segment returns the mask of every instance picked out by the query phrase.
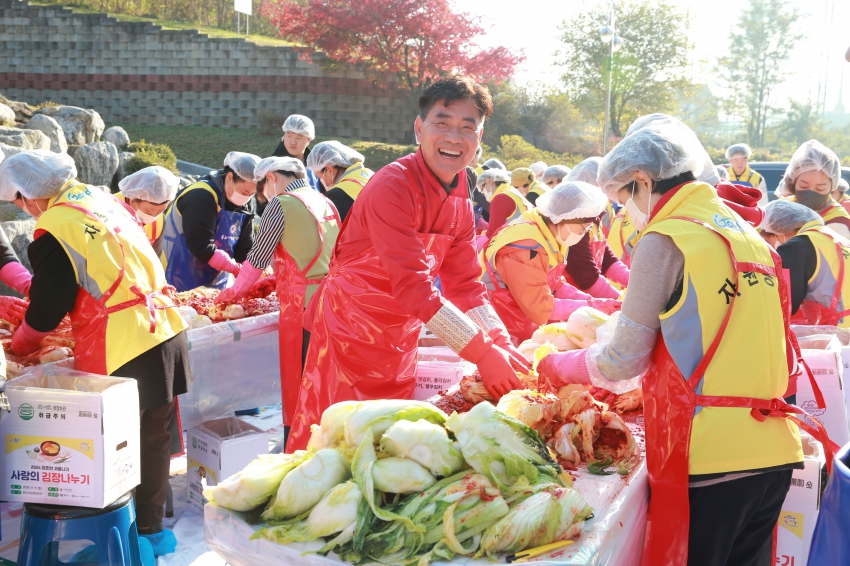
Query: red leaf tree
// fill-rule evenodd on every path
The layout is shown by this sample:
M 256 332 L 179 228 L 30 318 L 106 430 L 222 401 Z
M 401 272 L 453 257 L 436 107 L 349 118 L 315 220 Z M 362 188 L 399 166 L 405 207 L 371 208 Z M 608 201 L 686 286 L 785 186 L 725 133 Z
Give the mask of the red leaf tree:
M 506 80 L 512 76 L 517 65 L 524 60 L 524 55 L 513 53 L 505 47 L 482 49 L 473 40 L 484 32 L 479 18 L 466 13 L 454 13 L 448 0 L 278 0 L 264 3 L 263 13 L 280 29 L 281 36 L 324 52 L 331 61 L 346 65 L 356 65 L 376 75 L 394 75 L 410 90 L 422 89 L 435 80 L 448 75 L 459 73 L 475 76 L 482 80 Z

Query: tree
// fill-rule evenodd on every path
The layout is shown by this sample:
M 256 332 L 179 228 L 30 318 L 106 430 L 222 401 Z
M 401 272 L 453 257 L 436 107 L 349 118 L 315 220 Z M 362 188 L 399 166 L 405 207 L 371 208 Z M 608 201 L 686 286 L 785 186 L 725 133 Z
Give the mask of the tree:
M 803 37 L 795 32 L 800 15 L 798 10 L 789 6 L 786 0 L 749 0 L 749 4 L 740 13 L 737 24 L 730 28 L 731 41 L 729 55 L 721 61 L 721 70 L 733 91 L 731 101 L 736 109 L 744 115 L 748 142 L 755 147 L 764 146 L 765 128 L 771 108 L 770 92 L 785 79 L 783 65 L 788 59 L 796 43 Z
M 776 141 L 783 142 L 784 147 L 792 151 L 805 141 L 816 138 L 821 139 L 824 134 L 824 121 L 820 118 L 819 113 L 814 104 L 810 100 L 804 103 L 793 100 L 789 102 L 790 107 L 785 113 L 785 118 L 777 124 L 775 128 L 769 128 L 775 132 Z
M 642 114 L 657 112 L 671 112 L 676 108 L 670 85 L 683 76 L 691 46 L 686 35 L 688 16 L 666 1 L 635 0 L 617 5 L 616 34 L 623 39 L 623 47 L 613 56 L 613 70 L 610 119 L 609 123 L 612 136 L 621 137 L 629 123 Z M 608 45 L 601 41 L 598 30 L 608 23 L 608 3 L 583 12 L 559 26 L 563 48 L 556 53 L 564 70 L 562 77 L 568 93 L 588 116 L 602 116 L 605 107 L 607 84 Z
M 331 61 L 348 66 L 358 66 L 377 76 L 395 74 L 403 85 L 412 91 L 423 89 L 437 79 L 456 73 L 468 74 L 484 79 L 504 80 L 512 76 L 516 67 L 525 57 L 502 47 L 482 49 L 472 41 L 484 31 L 479 19 L 468 14 L 453 12 L 448 0 L 307 0 L 301 2 L 280 0 L 265 5 L 265 14 L 279 27 L 282 36 L 324 52 Z

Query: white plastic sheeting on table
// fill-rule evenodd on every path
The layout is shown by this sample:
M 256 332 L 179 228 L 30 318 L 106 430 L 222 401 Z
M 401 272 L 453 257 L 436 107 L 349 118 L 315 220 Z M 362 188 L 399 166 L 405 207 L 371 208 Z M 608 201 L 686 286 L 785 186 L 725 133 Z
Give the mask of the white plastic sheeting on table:
M 584 473 L 577 477 L 575 486 L 594 509 L 594 518 L 587 522 L 584 531 L 574 544 L 527 563 L 540 566 L 636 566 L 640 563 L 648 505 L 648 488 L 646 467 L 643 461 L 626 478 L 617 475 L 595 476 Z M 301 555 L 306 551 L 315 551 L 324 544 L 320 541 L 280 545 L 264 539 L 250 541 L 250 536 L 260 527 L 247 524 L 242 513 L 231 511 L 208 503 L 205 507 L 205 539 L 208 545 L 232 566 L 255 566 L 259 564 L 281 563 L 290 566 L 337 566 L 344 563 L 333 553 L 325 557 L 314 554 Z M 491 562 L 481 559 L 458 558 L 449 563 L 435 561 L 433 566 L 491 566 Z
M 254 317 L 224 322 L 188 331 L 189 356 L 194 378 L 188 393 L 178 396 L 183 429 L 188 429 L 207 421 L 228 415 L 233 411 L 275 404 L 281 401 L 278 330 L 279 312 Z

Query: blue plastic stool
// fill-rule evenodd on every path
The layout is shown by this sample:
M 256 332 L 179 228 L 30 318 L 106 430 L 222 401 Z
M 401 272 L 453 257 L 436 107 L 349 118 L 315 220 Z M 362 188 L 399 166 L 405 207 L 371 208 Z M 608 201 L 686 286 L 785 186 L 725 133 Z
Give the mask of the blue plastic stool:
M 127 493 L 104 509 L 95 509 L 34 504 L 25 504 L 23 510 L 19 551 L 17 565 L 22 566 L 56 566 L 67 564 L 59 560 L 59 541 L 91 540 L 98 549 L 99 562 L 74 562 L 75 565 L 100 566 L 142 566 L 135 512 L 131 495 Z
M 846 444 L 838 453 L 834 459 L 832 472 L 822 498 L 821 507 L 813 535 L 809 556 L 808 565 L 843 565 L 850 564 L 850 520 L 848 520 L 848 509 L 850 509 L 850 444 Z

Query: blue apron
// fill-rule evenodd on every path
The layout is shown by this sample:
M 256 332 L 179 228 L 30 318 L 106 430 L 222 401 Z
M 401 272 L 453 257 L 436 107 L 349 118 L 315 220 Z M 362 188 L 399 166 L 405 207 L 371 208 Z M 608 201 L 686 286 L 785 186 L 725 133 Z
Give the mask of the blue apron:
M 226 198 L 224 191 L 208 180 L 203 180 L 183 189 L 171 204 L 165 215 L 165 223 L 163 235 L 162 256 L 167 282 L 181 292 L 204 286 L 222 289 L 226 287 L 230 276 L 229 272 L 221 272 L 200 261 L 192 255 L 188 248 L 182 225 L 182 217 L 176 207 L 177 199 L 190 190 L 203 190 L 209 186 L 216 194 L 220 208 L 216 221 L 214 240 L 216 248 L 225 251 L 229 256 L 234 257 L 234 248 L 240 236 L 246 213 L 225 211 L 224 205 Z
M 833 461 L 833 469 L 822 498 L 820 512 L 817 519 L 810 548 L 808 564 L 813 565 L 829 565 L 850 564 L 850 521 L 848 521 L 848 508 L 850 508 L 850 444 L 843 447 Z

